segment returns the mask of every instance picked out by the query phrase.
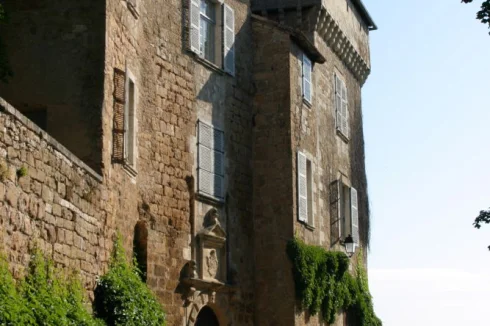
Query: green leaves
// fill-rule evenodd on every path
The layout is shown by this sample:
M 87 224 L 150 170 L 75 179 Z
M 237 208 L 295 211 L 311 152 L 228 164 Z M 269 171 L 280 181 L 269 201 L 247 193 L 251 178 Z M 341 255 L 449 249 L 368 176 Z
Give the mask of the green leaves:
M 127 262 L 120 238 L 115 243 L 113 256 L 108 273 L 101 277 L 95 292 L 96 298 L 94 303 L 96 315 L 102 319 L 96 319 L 87 308 L 89 304 L 86 298 L 84 289 L 77 274 L 73 274 L 68 276 L 60 270 L 54 267 L 53 262 L 37 249 L 33 250 L 25 279 L 16 283 L 9 270 L 6 259 L 0 255 L 0 325 L 49 326 L 57 325 L 70 326 L 93 326 L 114 325 L 143 326 L 165 326 L 165 314 L 152 292 L 142 280 L 137 270 Z
M 121 241 L 120 235 L 115 242 L 113 255 L 109 271 L 98 282 L 95 292 L 95 296 L 94 309 L 97 316 L 105 321 L 109 325 L 146 326 L 160 326 L 165 325 L 165 313 L 156 298 L 144 282 L 142 282 L 139 271 L 133 266 L 128 263 Z
M 35 249 L 32 254 L 25 280 L 21 280 L 16 284 L 8 269 L 7 261 L 0 257 L 0 325 L 53 325 L 94 326 L 101 325 L 100 321 L 94 319 L 86 309 L 87 301 L 85 297 L 85 292 L 77 276 L 68 277 L 59 270 L 54 268 L 52 261 L 43 255 L 39 250 Z
M 483 24 L 487 24 L 490 29 L 490 0 L 484 0 L 482 4 L 480 10 L 477 12 L 476 19 L 480 20 Z M 469 3 L 473 2 L 473 0 L 462 0 L 463 3 Z
M 307 245 L 297 238 L 289 241 L 287 247 L 287 253 L 293 264 L 293 274 L 296 290 L 296 296 L 301 302 L 303 308 L 313 315 L 321 311 L 323 319 L 330 324 L 334 323 L 338 313 L 343 310 L 348 312 L 349 319 L 357 320 L 359 325 L 368 326 L 382 326 L 381 320 L 375 315 L 371 296 L 369 292 L 366 272 L 361 261 L 357 263 L 356 278 L 348 272 L 349 260 L 345 253 L 328 251 L 321 247 Z

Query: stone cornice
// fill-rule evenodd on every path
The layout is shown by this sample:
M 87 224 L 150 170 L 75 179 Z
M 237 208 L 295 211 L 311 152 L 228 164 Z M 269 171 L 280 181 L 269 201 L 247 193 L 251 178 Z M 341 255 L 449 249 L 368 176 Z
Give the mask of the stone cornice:
M 352 43 L 344 33 L 338 24 L 329 12 L 323 6 L 318 12 L 315 27 L 315 29 L 318 34 L 349 69 L 362 86 L 363 85 L 370 73 L 370 67 L 357 50 Z

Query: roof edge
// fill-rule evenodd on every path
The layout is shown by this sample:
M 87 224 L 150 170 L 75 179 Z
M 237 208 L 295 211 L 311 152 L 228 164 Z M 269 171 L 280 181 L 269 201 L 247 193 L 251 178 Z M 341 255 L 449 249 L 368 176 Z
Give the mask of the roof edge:
M 377 30 L 378 28 L 362 1 L 363 0 L 351 0 L 352 3 L 361 16 L 361 17 L 365 22 L 367 26 L 369 31 Z

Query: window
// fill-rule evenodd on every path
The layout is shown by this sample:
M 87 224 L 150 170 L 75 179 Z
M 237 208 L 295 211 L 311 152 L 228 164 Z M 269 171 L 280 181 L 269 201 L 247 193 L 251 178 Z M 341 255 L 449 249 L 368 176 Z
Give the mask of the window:
M 311 104 L 312 100 L 312 81 L 311 83 L 312 77 L 312 65 L 311 61 L 307 56 L 306 54 L 303 54 L 302 59 L 302 84 L 303 96 L 304 100 Z
M 223 132 L 208 125 L 202 122 L 198 122 L 198 192 L 203 195 L 212 197 L 213 199 L 224 200 L 224 136 Z
M 136 141 L 137 124 L 136 119 L 137 97 L 137 89 L 134 76 L 128 70 L 124 71 L 119 69 L 114 69 L 114 85 L 113 130 L 113 162 L 122 164 L 132 175 L 136 175 L 136 154 L 137 150 Z
M 355 245 L 359 244 L 359 234 L 358 211 L 358 200 L 357 191 L 354 187 L 349 187 L 340 180 L 338 180 L 336 184 L 338 188 L 338 199 L 339 205 L 338 209 L 339 233 L 340 240 L 344 240 L 348 235 L 352 235 Z
M 216 61 L 215 60 L 215 44 L 216 22 L 216 12 L 215 5 L 208 0 L 201 0 L 200 3 L 200 54 L 206 59 L 212 62 Z
M 189 40 L 190 50 L 194 52 L 204 59 L 224 69 L 229 74 L 234 75 L 235 71 L 234 47 L 235 35 L 235 29 L 234 10 L 226 4 L 221 5 L 213 0 L 190 0 L 190 27 Z
M 335 93 L 335 99 L 336 121 L 336 125 L 337 131 L 341 133 L 344 137 L 349 138 L 348 104 L 347 97 L 347 92 L 345 84 L 343 80 L 336 74 L 334 75 Z
M 126 90 L 125 119 L 124 117 L 125 125 L 125 129 L 124 152 L 125 162 L 134 168 L 135 166 L 135 135 L 136 137 L 135 128 L 135 98 L 136 90 L 133 76 L 127 73 L 126 86 Z
M 311 226 L 314 226 L 313 211 L 313 193 L 312 170 L 312 165 L 311 161 L 307 159 L 304 153 L 298 151 L 297 164 L 297 182 L 298 204 L 298 220 L 302 222 L 306 223 Z

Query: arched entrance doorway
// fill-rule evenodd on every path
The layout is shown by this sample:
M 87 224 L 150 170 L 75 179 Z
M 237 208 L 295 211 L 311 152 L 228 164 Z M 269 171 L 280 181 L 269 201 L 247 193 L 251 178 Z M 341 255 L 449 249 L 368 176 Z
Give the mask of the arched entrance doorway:
M 195 324 L 195 326 L 219 326 L 219 322 L 217 317 L 214 312 L 209 306 L 204 306 L 200 311 L 197 317 Z

